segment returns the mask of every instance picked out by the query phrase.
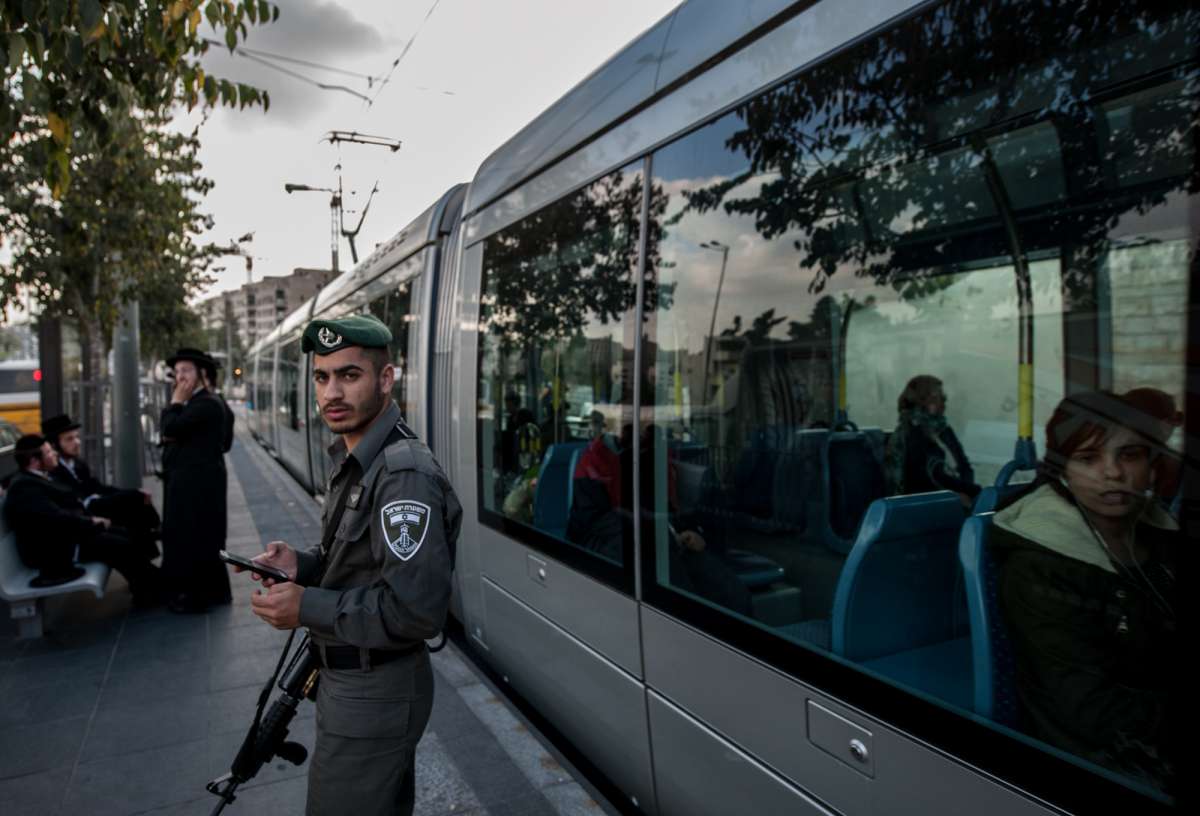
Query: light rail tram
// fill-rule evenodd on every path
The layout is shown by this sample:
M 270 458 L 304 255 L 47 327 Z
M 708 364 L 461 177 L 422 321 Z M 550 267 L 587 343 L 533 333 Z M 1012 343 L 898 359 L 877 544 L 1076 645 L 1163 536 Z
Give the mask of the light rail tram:
M 311 318 L 371 312 L 393 329 L 397 404 L 446 469 L 465 507 L 452 610 L 479 653 L 645 814 L 1021 814 L 1173 812 L 1190 781 L 1181 734 L 1194 687 L 1168 699 L 1115 698 L 1103 688 L 1104 651 L 1057 686 L 1021 687 L 1019 632 L 1006 631 L 987 545 L 993 510 L 1033 477 L 1051 415 L 1064 396 L 1096 391 L 1153 394 L 1172 411 L 1154 415 L 1176 478 L 1155 497 L 1196 541 L 1200 390 L 1199 225 L 1200 11 L 1195 4 L 1123 0 L 721 2 L 688 0 L 595 71 L 361 263 L 334 280 L 250 350 L 247 399 L 252 432 L 314 496 L 323 494 L 330 437 L 316 410 L 299 334 Z M 931 376 L 981 495 L 898 491 L 892 458 L 899 397 L 917 375 Z M 1182 647 L 1112 641 L 1169 664 L 1183 689 Z M 1021 715 L 1021 702 L 1047 694 L 1058 731 Z M 1096 632 L 1045 621 L 1065 655 Z M 1176 581 L 1193 585 L 1182 561 Z

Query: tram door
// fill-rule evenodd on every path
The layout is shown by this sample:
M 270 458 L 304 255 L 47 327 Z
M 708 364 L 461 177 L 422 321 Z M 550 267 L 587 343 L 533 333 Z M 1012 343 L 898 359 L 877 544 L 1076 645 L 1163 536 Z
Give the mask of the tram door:
M 463 537 L 478 540 L 485 632 L 479 633 L 501 671 L 644 808 L 653 809 L 634 578 L 633 539 L 640 512 L 635 509 L 634 460 L 639 431 L 633 405 L 637 385 L 633 370 L 639 225 L 644 188 L 640 161 L 591 184 L 468 249 L 466 268 L 480 275 L 477 347 L 478 371 L 473 383 L 475 445 L 464 446 L 463 460 L 474 465 L 467 473 L 480 511 L 476 529 Z M 603 713 L 603 729 L 580 711 Z

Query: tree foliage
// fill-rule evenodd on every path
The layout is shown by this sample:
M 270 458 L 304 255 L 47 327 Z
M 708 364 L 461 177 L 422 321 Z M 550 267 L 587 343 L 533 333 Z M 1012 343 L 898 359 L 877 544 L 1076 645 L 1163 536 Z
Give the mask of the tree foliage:
M 490 239 L 485 254 L 487 290 L 483 305 L 489 336 L 498 337 L 505 349 L 550 345 L 573 336 L 592 320 L 605 324 L 618 322 L 635 305 L 643 186 L 641 174 L 618 171 L 526 218 Z M 666 195 L 657 187 L 651 190 L 650 214 L 646 269 L 652 271 L 659 265 L 659 246 L 663 233 L 661 219 L 666 203 Z M 647 315 L 653 312 L 661 299 L 670 302 L 671 288 L 658 285 L 654 275 L 647 274 L 644 284 Z
M 205 75 L 198 61 L 209 46 L 200 29 L 205 19 L 231 50 L 248 35 L 250 25 L 269 23 L 278 17 L 279 9 L 265 0 L 5 0 L 0 2 L 0 143 L 5 144 L 31 120 L 41 125 L 47 144 L 42 172 L 54 198 L 64 193 L 71 177 L 72 157 L 79 142 L 106 144 L 113 136 L 127 108 L 161 112 L 176 103 L 238 106 L 270 104 L 265 91 Z
M 72 165 L 75 181 L 57 201 L 49 195 L 39 174 L 48 149 L 32 119 L 16 134 L 10 152 L 11 161 L 0 168 L 0 229 L 9 239 L 12 256 L 0 281 L 0 303 L 10 303 L 21 293 L 32 294 L 46 314 L 77 320 L 84 335 L 101 350 L 105 345 L 122 301 L 137 298 L 143 305 L 143 342 L 148 351 L 169 349 L 189 325 L 182 315 L 186 298 L 208 281 L 206 271 L 217 250 L 197 246 L 192 237 L 212 222 L 200 209 L 200 201 L 213 183 L 200 175 L 198 132 L 183 134 L 169 130 L 165 117 L 126 111 L 121 118 L 112 120 L 112 131 L 105 141 L 90 136 L 76 142 Z

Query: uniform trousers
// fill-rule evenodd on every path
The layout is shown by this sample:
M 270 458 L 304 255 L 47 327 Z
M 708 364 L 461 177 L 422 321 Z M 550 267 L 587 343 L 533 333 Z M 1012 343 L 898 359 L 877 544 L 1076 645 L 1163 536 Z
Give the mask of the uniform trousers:
M 433 674 L 427 650 L 421 649 L 368 671 L 321 669 L 316 702 L 316 742 L 309 767 L 307 816 L 339 816 L 350 813 L 360 816 L 408 816 L 413 813 L 414 795 L 415 749 L 431 715 L 433 698 Z

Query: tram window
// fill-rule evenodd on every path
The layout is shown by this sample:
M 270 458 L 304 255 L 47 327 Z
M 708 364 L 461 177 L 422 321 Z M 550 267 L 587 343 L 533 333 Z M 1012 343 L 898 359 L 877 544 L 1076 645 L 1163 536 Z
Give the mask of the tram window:
M 1017 377 L 1018 309 L 1013 265 L 988 264 L 965 271 L 948 270 L 943 274 L 929 277 L 927 289 L 900 293 L 891 288 L 857 289 L 852 297 L 863 304 L 850 314 L 846 343 L 846 413 L 860 426 L 880 428 L 892 433 L 916 420 L 910 410 L 902 420 L 898 403 L 910 380 L 916 375 L 929 374 L 941 381 L 947 430 L 942 437 L 960 445 L 974 485 L 990 485 L 1012 456 L 1018 431 Z M 1034 312 L 1034 424 L 1038 450 L 1044 449 L 1044 424 L 1064 392 L 1063 365 L 1062 284 L 1059 261 L 1052 258 L 1032 261 L 1030 267 Z M 902 474 L 887 474 L 889 491 L 914 493 L 937 488 L 925 481 L 904 488 Z
M 280 349 L 278 367 L 279 387 L 278 420 L 281 426 L 297 432 L 302 424 L 300 395 L 301 383 L 300 383 L 303 360 L 301 353 L 300 339 L 298 338 L 282 345 Z
M 481 318 L 478 422 L 482 519 L 629 589 L 632 537 L 620 509 L 632 490 L 632 476 L 621 472 L 633 459 L 626 439 L 632 435 L 632 328 L 642 191 L 640 164 L 605 177 L 488 239 L 485 245 Z
M 415 337 L 419 315 L 413 308 L 415 280 L 407 280 L 369 304 L 369 312 L 387 325 L 392 333 L 392 361 L 396 368 L 396 376 L 392 395 L 409 421 L 414 417 L 415 382 L 417 371 L 409 365 L 410 341 Z
M 1103 26 L 1091 22 L 1097 9 L 1026 3 L 981 14 L 976 3 L 942 3 L 685 136 L 652 155 L 651 290 L 670 294 L 649 303 L 641 428 L 645 599 L 764 659 L 803 667 L 814 652 L 946 707 L 987 719 L 1021 744 L 1072 756 L 1085 769 L 1162 798 L 1172 768 L 1160 730 L 1174 655 L 1173 610 L 1154 578 L 1130 588 L 1151 608 L 1132 642 L 1121 642 L 1104 621 L 1028 613 L 1047 586 L 1012 553 L 1038 553 L 1114 587 L 1128 576 L 1109 560 L 1069 555 L 1072 547 L 1097 547 L 1081 500 L 1050 466 L 1034 486 L 1005 492 L 1003 501 L 1035 518 L 1061 512 L 1065 528 L 1022 527 L 1002 511 L 985 534 L 1000 544 L 983 550 L 1008 599 L 991 608 L 1012 642 L 970 628 L 957 543 L 976 494 L 1011 458 L 1019 434 L 1061 456 L 1064 438 L 1047 439 L 1046 425 L 1074 404 L 1123 405 L 1100 421 L 1093 443 L 1137 432 L 1156 464 L 1141 524 L 1156 519 L 1154 566 L 1167 572 L 1173 553 L 1165 504 L 1178 492 L 1178 465 L 1170 466 L 1183 425 L 1189 265 L 1197 239 L 1188 222 L 1197 103 L 1196 15 L 1147 2 L 1115 3 Z M 940 381 L 912 422 L 920 438 L 966 485 L 904 486 L 886 452 L 896 450 L 898 398 L 915 375 Z M 1010 648 L 1016 670 L 976 697 L 971 656 L 981 648 Z M 1024 304 L 1032 316 L 1032 379 L 1019 388 L 1019 315 Z M 1113 725 L 1088 711 L 1117 710 L 1131 678 L 1146 706 Z M 1135 653 L 1136 660 L 1085 689 L 1071 678 Z M 902 526 L 864 529 L 861 521 L 874 501 Z M 1028 266 L 1029 298 L 1018 300 L 1020 262 Z M 1075 662 L 1064 672 L 1052 666 L 1053 650 Z M 1065 50 L 1064 31 L 1090 31 Z M 1020 406 L 1031 410 L 1032 428 L 1020 429 Z
M 259 365 L 257 385 L 258 389 L 257 396 L 257 409 L 264 418 L 264 422 L 268 422 L 273 410 L 274 364 L 274 347 L 268 347 L 261 353 Z M 266 425 L 263 425 L 262 432 L 267 433 Z

